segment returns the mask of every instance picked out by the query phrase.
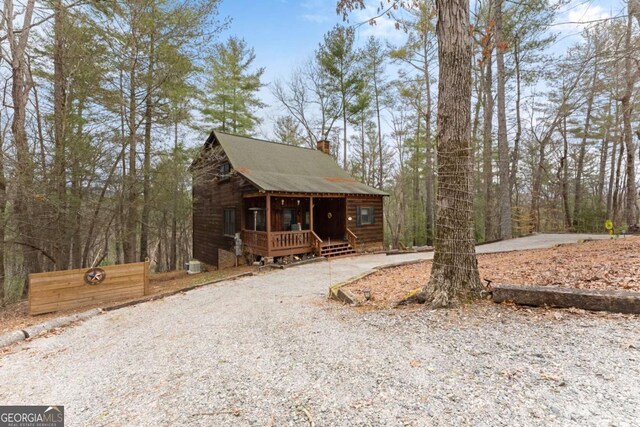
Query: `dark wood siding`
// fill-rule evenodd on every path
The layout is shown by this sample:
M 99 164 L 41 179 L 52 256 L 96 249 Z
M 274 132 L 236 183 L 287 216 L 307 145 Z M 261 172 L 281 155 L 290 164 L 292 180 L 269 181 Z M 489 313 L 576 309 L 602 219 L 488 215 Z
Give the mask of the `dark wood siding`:
M 233 175 L 227 180 L 220 182 L 203 179 L 194 181 L 193 190 L 193 258 L 214 266 L 218 266 L 218 249 L 231 250 L 234 244 L 233 237 L 224 236 L 224 208 L 234 208 L 236 213 L 236 232 L 241 231 L 242 197 L 244 180 L 237 175 Z
M 347 215 L 347 226 L 358 238 L 358 243 L 370 244 L 371 243 L 383 243 L 384 237 L 383 196 L 358 197 L 356 196 L 348 196 L 346 204 Z M 367 225 L 358 225 L 357 220 L 357 211 L 359 207 L 369 207 L 374 209 L 374 219 L 373 224 Z M 351 221 L 348 220 L 351 217 Z

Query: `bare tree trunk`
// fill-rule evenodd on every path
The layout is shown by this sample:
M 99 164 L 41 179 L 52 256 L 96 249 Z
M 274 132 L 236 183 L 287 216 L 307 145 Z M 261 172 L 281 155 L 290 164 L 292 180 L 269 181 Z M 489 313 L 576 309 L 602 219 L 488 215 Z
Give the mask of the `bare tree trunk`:
M 82 204 L 82 187 L 78 159 L 72 156 L 71 163 L 71 184 L 69 206 L 69 216 L 73 218 L 73 224 L 69 226 L 71 245 L 71 268 L 79 268 L 84 267 L 82 260 L 82 243 L 83 217 L 81 210 Z M 79 120 L 76 132 L 76 138 L 80 139 L 84 133 L 83 128 L 83 120 Z M 81 101 L 78 107 L 78 117 L 82 117 L 84 108 L 83 104 Z M 97 218 L 94 218 L 91 222 L 91 227 L 93 228 Z
M 365 164 L 366 166 L 365 143 L 365 117 L 364 112 L 361 117 L 360 129 L 361 131 L 360 139 L 361 145 L 361 176 L 362 182 L 366 182 L 366 171 Z
M 421 139 L 421 129 L 422 119 L 419 113 L 417 115 L 416 126 L 415 151 L 414 156 L 416 160 L 413 163 L 413 172 L 412 176 L 413 186 L 412 204 L 411 211 L 413 232 L 412 235 L 412 245 L 417 246 L 419 230 L 418 215 L 418 205 L 420 202 L 420 184 L 418 168 L 419 166 L 417 159 L 419 158 L 420 150 L 419 143 Z
M 475 253 L 471 152 L 471 72 L 472 42 L 470 32 L 469 5 L 467 0 L 436 0 L 438 15 L 437 27 L 439 62 L 438 131 L 438 208 L 436 220 L 436 234 L 434 260 L 430 279 L 425 289 L 426 299 L 434 306 L 446 306 L 478 298 L 482 290 Z
M 152 30 L 149 45 L 149 60 L 147 80 L 147 90 L 145 102 L 145 118 L 144 141 L 143 180 L 143 204 L 141 218 L 140 241 L 140 261 L 144 261 L 149 257 L 148 249 L 151 190 L 151 137 L 153 113 L 153 100 L 152 93 L 153 89 L 154 67 L 154 35 Z
M 31 70 L 29 72 L 29 81 L 32 86 L 33 94 L 34 106 L 36 119 L 37 129 L 39 148 L 39 157 L 40 167 L 42 171 L 42 175 L 43 181 L 46 181 L 48 177 L 47 162 L 46 163 L 47 150 L 45 146 L 45 141 L 44 136 L 42 115 L 39 100 L 39 93 L 37 87 L 33 84 L 33 80 Z
M 607 200 L 606 215 L 607 219 L 613 219 L 613 206 L 614 190 L 616 171 L 616 159 L 618 142 L 619 116 L 619 112 L 618 103 L 616 100 L 615 105 L 615 109 L 614 134 L 612 142 L 612 149 L 610 167 L 609 179 L 607 196 Z
M 579 154 L 577 159 L 576 168 L 575 197 L 573 215 L 573 230 L 577 229 L 581 211 L 582 199 L 582 177 L 584 166 L 584 161 L 586 154 L 586 150 L 587 140 L 590 129 L 592 110 L 595 88 L 597 82 L 598 68 L 598 59 L 596 55 L 591 86 L 587 100 L 587 107 L 584 127 L 583 131 L 584 133 L 581 141 Z
M 68 209 L 66 193 L 66 136 L 67 108 L 66 104 L 67 88 L 64 65 L 64 42 L 63 38 L 64 20 L 64 7 L 61 0 L 54 0 L 54 44 L 53 48 L 54 82 L 54 165 L 52 174 L 56 209 L 54 253 L 57 269 L 65 269 L 69 267 L 70 245 L 69 232 L 70 222 L 68 216 Z
M 0 129 L 0 242 L 4 242 L 6 239 L 6 210 L 7 202 L 6 181 L 4 167 L 4 160 L 5 138 L 6 134 L 5 129 Z M 0 306 L 2 306 L 5 298 L 5 276 L 6 272 L 5 267 L 5 254 L 7 245 L 3 244 L 0 244 Z M 2 110 L 0 110 L 0 125 L 2 122 Z
M 381 116 L 380 112 L 379 91 L 377 77 L 377 71 L 378 64 L 375 62 L 377 58 L 375 54 L 373 56 L 374 59 L 373 70 L 374 97 L 376 113 L 378 136 L 379 165 L 378 189 L 382 189 L 384 184 L 383 151 L 383 140 L 381 126 Z
M 347 104 L 345 92 L 344 88 L 344 84 L 342 82 L 342 77 L 341 80 L 342 104 L 343 128 L 343 168 L 348 171 L 347 156 L 347 124 L 348 122 L 347 117 Z
M 500 193 L 499 201 L 500 209 L 500 235 L 501 239 L 512 239 L 511 200 L 511 190 L 509 164 L 509 148 L 507 138 L 506 109 L 505 93 L 506 87 L 506 83 L 504 59 L 504 52 L 506 48 L 506 43 L 504 39 L 502 30 L 503 10 L 503 0 L 496 0 L 496 51 L 497 73 L 497 91 L 498 135 L 499 167 L 500 183 L 499 187 Z
M 627 19 L 627 29 L 625 39 L 625 91 L 621 101 L 623 112 L 623 135 L 627 153 L 626 164 L 626 189 L 625 218 L 628 226 L 632 226 L 636 224 L 636 205 L 635 205 L 637 194 L 635 176 L 635 149 L 632 137 L 631 116 L 633 105 L 631 97 L 632 97 L 635 80 L 635 72 L 632 68 L 631 60 L 631 37 L 633 21 L 632 13 L 629 13 Z
M 604 206 L 603 203 L 606 170 L 606 166 L 608 158 L 609 134 L 609 129 L 606 129 L 603 137 L 601 146 L 598 178 L 597 191 L 597 195 L 596 193 L 598 207 L 600 210 Z
M 540 232 L 541 228 L 540 213 L 540 197 L 542 181 L 542 175 L 544 171 L 545 153 L 547 138 L 537 142 L 539 143 L 538 150 L 538 162 L 535 169 L 533 178 L 531 202 L 531 221 L 530 232 Z
M 516 203 L 518 200 L 518 191 L 517 178 L 519 158 L 519 151 L 522 132 L 521 111 L 521 85 L 519 39 L 517 34 L 514 43 L 514 58 L 515 66 L 516 88 L 515 110 L 516 118 L 516 130 L 514 138 L 514 146 L 512 154 L 512 159 L 510 175 L 511 194 L 516 193 Z
M 30 204 L 33 199 L 33 166 L 26 129 L 26 107 L 32 85 L 29 78 L 26 51 L 34 8 L 35 0 L 28 0 L 23 14 L 23 27 L 17 34 L 14 30 L 13 23 L 14 17 L 13 0 L 4 0 L 4 18 L 7 31 L 7 37 L 11 56 L 10 60 L 11 72 L 13 115 L 11 128 L 16 155 L 15 173 L 16 181 L 16 191 L 14 205 L 14 216 L 18 225 L 19 239 L 23 248 L 23 269 L 25 274 L 39 272 L 41 267 L 35 242 L 35 236 Z M 23 296 L 28 295 L 28 282 L 26 279 L 23 289 Z
M 427 36 L 425 33 L 423 42 L 424 66 L 424 75 L 426 91 L 425 133 L 425 141 L 426 139 L 425 150 L 426 153 L 425 158 L 426 165 L 425 174 L 425 179 L 426 189 L 425 193 L 426 227 L 426 245 L 433 245 L 434 227 L 434 185 L 433 162 L 432 139 L 431 129 L 432 123 L 432 97 L 430 83 L 430 74 L 428 52 Z
M 561 190 L 563 202 L 563 208 L 565 221 L 565 229 L 570 230 L 573 223 L 571 218 L 571 214 L 569 202 L 568 177 L 568 149 L 567 126 L 567 119 L 564 115 L 561 131 L 563 142 L 563 156 L 560 160 L 560 166 L 558 172 L 558 179 L 561 184 Z
M 624 141 L 624 137 L 622 134 L 620 137 L 620 148 L 618 157 L 616 170 L 615 183 L 613 195 L 613 218 L 616 223 L 619 217 L 620 201 L 619 196 L 620 186 L 620 182 L 622 166 L 622 159 L 624 155 L 625 147 Z
M 489 241 L 495 239 L 495 232 L 493 220 L 493 198 L 492 141 L 493 104 L 492 83 L 493 79 L 492 74 L 492 47 L 489 47 L 487 54 L 483 59 L 486 63 L 484 78 L 483 139 L 483 166 L 485 211 L 485 241 Z
M 178 192 L 178 175 L 176 170 L 174 170 L 174 181 L 172 214 L 171 235 L 169 262 L 169 270 L 172 271 L 177 268 L 177 232 Z M 178 119 L 176 115 L 174 126 L 174 158 L 177 153 L 178 147 Z
M 137 261 L 136 252 L 136 243 L 138 216 L 138 193 L 136 171 L 137 124 L 136 122 L 137 102 L 136 94 L 137 68 L 137 49 L 135 46 L 136 41 L 132 41 L 133 45 L 131 55 L 131 60 L 129 72 L 129 109 L 128 113 L 129 143 L 129 167 L 127 181 L 127 213 L 124 228 L 123 253 L 125 264 Z M 135 38 L 135 33 L 131 38 Z

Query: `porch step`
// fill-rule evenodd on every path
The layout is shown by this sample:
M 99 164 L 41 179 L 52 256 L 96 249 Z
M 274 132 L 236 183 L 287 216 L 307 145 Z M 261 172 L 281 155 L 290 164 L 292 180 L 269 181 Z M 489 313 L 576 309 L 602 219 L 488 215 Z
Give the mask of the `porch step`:
M 323 246 L 322 248 L 321 255 L 330 258 L 348 256 L 355 254 L 357 252 L 351 246 L 348 242 L 342 242 Z

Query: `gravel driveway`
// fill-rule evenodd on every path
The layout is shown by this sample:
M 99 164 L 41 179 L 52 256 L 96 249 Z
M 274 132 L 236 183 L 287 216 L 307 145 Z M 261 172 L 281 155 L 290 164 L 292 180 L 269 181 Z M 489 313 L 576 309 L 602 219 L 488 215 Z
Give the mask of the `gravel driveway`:
M 640 321 L 635 317 L 593 314 L 575 314 L 565 310 L 517 309 L 484 302 L 465 309 L 429 311 L 423 308 L 364 313 L 325 300 L 329 285 L 387 263 L 427 257 L 429 253 L 400 256 L 364 256 L 302 266 L 207 287 L 183 294 L 103 314 L 55 335 L 18 345 L 8 354 L 0 357 L 0 404 L 64 404 L 68 426 L 131 425 L 280 426 L 331 426 L 474 425 L 485 426 L 566 425 L 640 426 Z M 483 252 L 573 241 L 587 236 L 553 235 L 527 238 L 479 247 Z

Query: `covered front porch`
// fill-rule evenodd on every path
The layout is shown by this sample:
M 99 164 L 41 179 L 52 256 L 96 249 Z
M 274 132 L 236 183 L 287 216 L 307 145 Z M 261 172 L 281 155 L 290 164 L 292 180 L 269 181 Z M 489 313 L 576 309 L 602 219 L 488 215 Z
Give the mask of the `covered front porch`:
M 246 252 L 265 257 L 276 257 L 308 253 L 313 253 L 317 256 L 326 254 L 329 247 L 341 253 L 353 253 L 357 239 L 356 235 L 348 229 L 346 201 L 345 195 L 263 193 L 245 195 L 243 199 L 242 216 L 242 240 Z

